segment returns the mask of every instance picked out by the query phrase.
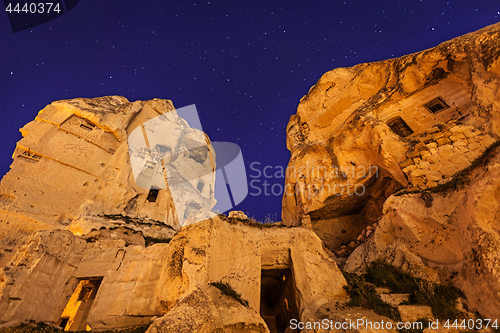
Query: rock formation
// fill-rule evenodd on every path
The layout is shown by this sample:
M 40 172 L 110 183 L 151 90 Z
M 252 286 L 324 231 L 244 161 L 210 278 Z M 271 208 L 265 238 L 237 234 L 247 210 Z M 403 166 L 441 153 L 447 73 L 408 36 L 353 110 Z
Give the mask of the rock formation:
M 367 284 L 359 274 L 376 281 L 378 275 L 409 279 L 411 288 L 434 295 L 446 285 L 458 287 L 464 293 L 461 299 L 450 297 L 449 310 L 467 319 L 500 317 L 500 153 L 500 98 L 500 23 L 421 52 L 396 59 L 338 69 L 326 73 L 302 100 L 287 128 L 287 145 L 292 154 L 286 176 L 282 222 L 270 226 L 250 220 L 242 211 L 230 212 L 228 217 L 210 212 L 214 205 L 215 153 L 208 136 L 180 116 L 170 100 L 130 101 L 118 96 L 57 101 L 42 109 L 34 121 L 22 128 L 23 139 L 17 144 L 11 169 L 0 184 L 0 329 L 27 320 L 42 321 L 71 331 L 116 329 L 147 325 L 149 333 L 190 332 L 324 332 L 330 330 L 316 323 L 341 323 L 360 320 L 389 323 L 435 317 L 436 305 L 413 304 L 407 287 Z M 146 133 L 164 125 L 170 133 L 157 142 Z M 364 308 L 354 306 L 359 298 L 375 302 Z M 352 331 L 394 331 L 394 327 L 380 330 L 364 327 Z
M 150 119 L 166 114 L 165 121 L 170 122 L 175 129 L 170 145 L 177 157 L 175 162 L 184 156 L 179 151 L 186 151 L 187 136 L 194 131 L 178 117 L 171 102 L 167 100 L 138 101 L 131 103 L 122 97 L 111 96 L 93 99 L 78 99 L 55 102 L 40 111 L 35 120 L 21 129 L 24 138 L 19 141 L 13 156 L 14 160 L 11 169 L 3 179 L 0 189 L 3 209 L 13 215 L 20 216 L 17 212 L 21 211 L 24 219 L 37 221 L 38 225 L 30 223 L 35 229 L 59 227 L 72 222 L 70 229 L 88 231 L 101 223 L 95 220 L 95 215 L 85 212 L 99 212 L 103 215 L 123 214 L 135 218 L 142 217 L 177 229 L 179 225 L 178 213 L 172 203 L 172 194 L 167 190 L 156 191 L 137 186 L 130 166 L 128 135 Z M 185 190 L 184 197 L 192 201 L 177 205 L 178 210 L 191 205 L 206 206 L 203 196 L 214 198 L 207 185 L 200 194 L 195 185 Z M 210 147 L 202 136 L 203 145 Z
M 291 318 L 315 318 L 317 309 L 329 302 L 346 300 L 345 279 L 315 233 L 308 230 L 250 222 L 243 212 L 230 212 L 230 218 L 209 213 L 214 201 L 214 176 L 205 172 L 198 180 L 185 175 L 200 166 L 208 166 L 215 172 L 213 151 L 208 137 L 182 120 L 170 101 L 160 100 L 128 102 L 124 97 L 111 96 L 92 99 L 78 99 L 54 102 L 42 110 L 34 121 L 22 128 L 23 138 L 17 145 L 11 170 L 2 180 L 0 187 L 0 325 L 7 326 L 27 320 L 43 321 L 72 331 L 91 330 L 97 331 L 151 324 L 149 332 L 273 332 L 285 330 Z M 149 139 L 149 147 L 136 149 L 129 137 L 149 130 L 159 116 L 158 122 L 169 122 L 170 135 L 165 142 L 155 144 Z M 148 179 L 162 183 L 164 174 L 168 184 L 184 182 L 182 187 L 144 188 L 137 185 L 142 170 L 149 166 L 157 169 L 160 164 L 165 168 Z M 162 156 L 156 159 L 132 160 L 148 154 Z M 189 211 L 191 205 L 198 209 Z
M 346 270 L 361 273 L 375 260 L 385 260 L 431 280 L 451 283 L 463 290 L 470 308 L 488 319 L 500 316 L 500 287 L 499 182 L 498 140 L 500 133 L 500 23 L 441 44 L 434 48 L 395 59 L 343 68 L 338 68 L 324 74 L 301 100 L 296 114 L 291 117 L 287 129 L 287 146 L 291 153 L 286 179 L 282 218 L 287 225 L 301 225 L 315 231 L 330 250 L 347 259 Z

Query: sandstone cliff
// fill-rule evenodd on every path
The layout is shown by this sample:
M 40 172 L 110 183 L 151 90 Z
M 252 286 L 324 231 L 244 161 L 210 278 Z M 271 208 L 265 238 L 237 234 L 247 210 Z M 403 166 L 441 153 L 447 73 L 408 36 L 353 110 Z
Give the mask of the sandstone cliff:
M 431 49 L 398 58 L 346 68 L 338 68 L 326 73 L 300 102 L 296 114 L 291 117 L 287 127 L 287 147 L 291 152 L 286 181 L 282 215 L 284 223 L 312 229 L 322 238 L 328 248 L 341 257 L 348 257 L 346 269 L 362 273 L 372 262 L 383 259 L 430 280 L 451 283 L 465 291 L 469 308 L 488 318 L 498 317 L 500 313 L 499 201 L 498 152 L 497 144 L 500 134 L 500 23 L 473 33 L 451 40 Z
M 34 121 L 22 128 L 23 139 L 17 144 L 10 170 L 0 184 L 0 329 L 27 320 L 43 321 L 70 331 L 92 330 L 96 331 L 147 325 L 150 332 L 272 332 L 285 330 L 291 318 L 306 320 L 317 317 L 316 311 L 330 302 L 346 302 L 346 280 L 316 234 L 301 228 L 266 227 L 249 221 L 244 214 L 235 212 L 228 218 L 210 213 L 214 203 L 214 153 L 208 137 L 182 119 L 169 100 L 160 100 L 128 102 L 124 97 L 111 96 L 92 99 L 78 99 L 54 102 L 42 110 Z M 163 141 L 155 145 L 150 136 L 148 147 L 139 149 L 130 137 L 149 130 L 161 122 L 167 123 L 169 131 Z M 182 182 L 182 186 L 140 187 L 140 168 L 149 172 L 159 166 L 160 171 L 147 179 L 169 185 Z M 154 164 L 142 156 L 159 153 L 163 162 Z M 200 169 L 203 173 L 196 180 L 186 174 Z
M 495 25 L 422 52 L 391 60 L 334 70 L 325 74 L 303 99 L 287 128 L 287 145 L 292 154 L 287 173 L 282 222 L 271 226 L 249 221 L 242 212 L 233 212 L 227 217 L 209 212 L 214 204 L 215 153 L 208 137 L 180 117 L 169 100 L 130 101 L 118 96 L 57 101 L 43 109 L 34 121 L 22 128 L 23 139 L 17 144 L 11 169 L 0 184 L 0 329 L 27 320 L 42 321 L 69 330 L 103 330 L 146 325 L 149 333 L 172 332 L 294 332 L 290 320 L 313 323 L 325 320 L 337 323 L 362 319 L 374 322 L 413 321 L 424 318 L 449 318 L 449 314 L 465 319 L 498 318 L 500 306 L 500 206 L 499 103 L 500 70 L 499 49 L 500 25 Z M 439 313 L 441 305 L 432 299 L 440 290 L 460 294 L 435 283 L 461 288 L 463 298 L 449 297 L 446 314 Z M 162 143 L 156 143 L 145 133 L 160 125 L 155 119 L 167 124 L 171 132 Z M 428 304 L 408 305 L 416 290 Z M 404 287 L 387 284 L 388 279 L 411 281 Z M 304 327 L 303 332 L 328 332 L 328 328 Z M 201 167 L 195 179 L 187 175 Z M 360 276 L 348 273 L 366 274 L 367 284 Z M 352 331 L 382 331 L 364 328 Z

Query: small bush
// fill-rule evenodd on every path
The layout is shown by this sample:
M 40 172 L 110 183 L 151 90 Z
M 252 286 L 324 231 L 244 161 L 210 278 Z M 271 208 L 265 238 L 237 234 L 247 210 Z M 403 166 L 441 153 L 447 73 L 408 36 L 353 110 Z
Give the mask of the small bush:
M 388 317 L 395 320 L 399 320 L 399 314 L 397 310 L 381 300 L 377 294 L 373 285 L 367 284 L 363 278 L 354 274 L 343 271 L 342 272 L 349 286 L 344 287 L 350 295 L 351 299 L 347 306 L 362 307 L 370 309 L 380 315 Z
M 431 307 L 434 315 L 438 318 L 445 319 L 454 319 L 460 317 L 460 313 L 456 306 L 458 298 L 462 296 L 461 291 L 453 287 L 441 285 L 434 285 L 432 290 L 420 290 L 415 293 L 415 299 L 418 303 L 427 305 Z
M 281 223 L 279 224 L 272 222 L 268 219 L 267 218 L 264 222 L 260 222 L 252 218 L 243 219 L 239 218 L 230 218 L 223 214 L 219 214 L 218 217 L 222 219 L 222 220 L 231 224 L 240 223 L 244 224 L 251 227 L 255 227 L 260 229 L 265 228 L 290 228 L 290 226 L 285 225 Z
M 377 294 L 374 285 L 389 288 L 392 292 L 410 294 L 409 301 L 405 304 L 413 304 L 430 306 L 435 317 L 441 319 L 459 319 L 461 314 L 456 307 L 457 299 L 463 296 L 460 290 L 454 287 L 431 283 L 427 281 L 410 275 L 399 268 L 388 264 L 380 261 L 374 263 L 369 267 L 366 275 L 362 276 L 342 271 L 348 284 L 345 288 L 352 298 L 347 306 L 358 306 L 373 310 L 376 313 L 399 321 L 399 314 L 396 309 L 383 302 Z M 407 333 L 413 333 L 417 331 L 404 331 Z
M 241 298 L 241 294 L 237 293 L 228 283 L 225 283 L 221 281 L 217 282 L 213 282 L 209 284 L 217 288 L 224 294 L 233 298 L 246 307 L 248 307 L 248 301 L 245 300 Z
M 457 299 L 462 296 L 461 291 L 454 287 L 431 283 L 420 278 L 414 277 L 398 268 L 381 261 L 372 264 L 367 273 L 366 280 L 380 286 L 386 287 L 397 293 L 406 293 L 410 294 L 410 302 L 414 304 L 426 305 L 431 307 L 434 315 L 438 318 L 443 319 L 456 319 L 461 315 L 456 307 Z
M 383 286 L 388 288 L 395 292 L 400 293 L 411 293 L 418 287 L 414 277 L 404 272 L 400 269 L 396 267 L 380 261 L 376 261 L 368 269 L 366 277 L 367 281 L 369 281 L 379 286 Z
M 287 226 L 282 224 L 268 223 L 264 223 L 251 219 L 231 218 L 233 219 L 228 219 L 229 224 L 230 223 L 239 222 L 251 227 L 260 228 L 258 229 L 267 228 L 285 228 L 289 226 Z

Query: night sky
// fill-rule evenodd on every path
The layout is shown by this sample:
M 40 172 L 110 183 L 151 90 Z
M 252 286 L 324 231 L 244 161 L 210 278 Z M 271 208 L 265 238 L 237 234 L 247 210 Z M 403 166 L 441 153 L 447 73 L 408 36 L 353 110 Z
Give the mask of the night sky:
M 54 20 L 27 30 L 13 33 L 6 12 L 0 14 L 0 159 L 0 175 L 8 172 L 15 144 L 21 137 L 18 129 L 35 118 L 39 110 L 56 100 L 121 94 L 131 101 L 158 98 L 171 99 L 177 108 L 193 104 L 197 107 L 203 128 L 213 141 L 233 142 L 241 147 L 249 181 L 257 179 L 249 189 L 249 196 L 235 208 L 245 212 L 251 217 L 262 220 L 267 216 L 280 221 L 283 177 L 255 178 L 266 165 L 269 176 L 286 167 L 290 154 L 286 147 L 286 125 L 290 116 L 295 113 L 299 101 L 325 72 L 335 68 L 388 59 L 433 47 L 442 42 L 500 21 L 500 2 L 496 0 L 472 0 L 338 1 L 176 1 L 80 0 L 76 7 Z

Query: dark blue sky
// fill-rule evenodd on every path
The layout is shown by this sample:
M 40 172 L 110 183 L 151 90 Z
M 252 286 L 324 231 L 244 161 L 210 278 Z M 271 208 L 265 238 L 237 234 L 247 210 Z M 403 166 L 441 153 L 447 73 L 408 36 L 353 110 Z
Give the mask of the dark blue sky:
M 397 57 L 432 47 L 442 42 L 500 21 L 500 2 L 496 0 L 479 0 L 331 1 L 204 1 L 200 2 L 178 1 L 81 0 L 76 7 L 57 19 L 27 30 L 13 33 L 5 12 L 0 14 L 0 140 L 0 175 L 8 171 L 15 144 L 21 137 L 18 129 L 35 118 L 38 111 L 55 100 L 108 95 L 123 95 L 131 101 L 158 98 L 171 99 L 177 108 L 195 103 L 204 129 L 213 141 L 226 141 L 238 144 L 242 149 L 249 180 L 257 179 L 249 189 L 249 195 L 237 208 L 260 220 L 269 215 L 279 221 L 281 209 L 281 195 L 273 195 L 270 187 L 277 194 L 283 186 L 284 178 L 255 178 L 258 172 L 250 168 L 251 163 L 261 171 L 269 165 L 275 170 L 286 167 L 290 155 L 285 143 L 288 118 L 295 113 L 299 101 L 324 73 L 334 68 Z M 268 183 L 266 196 L 264 182 Z

